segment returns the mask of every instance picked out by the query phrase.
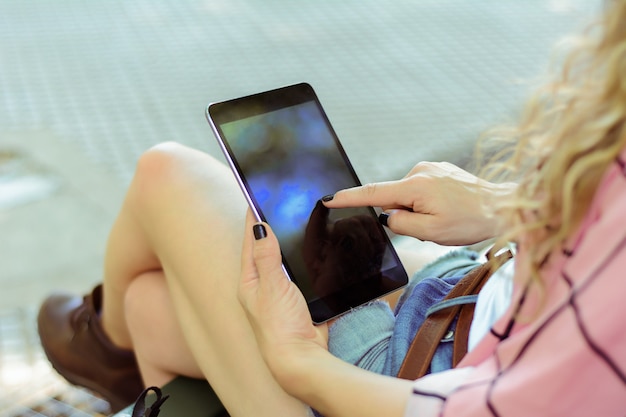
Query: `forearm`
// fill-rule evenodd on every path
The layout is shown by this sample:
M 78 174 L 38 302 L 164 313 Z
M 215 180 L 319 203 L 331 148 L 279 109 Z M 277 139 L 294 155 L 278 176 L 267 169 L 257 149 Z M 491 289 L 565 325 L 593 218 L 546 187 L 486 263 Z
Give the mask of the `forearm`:
M 360 369 L 333 356 L 322 348 L 308 354 L 300 355 L 292 361 L 288 368 L 279 379 L 285 390 L 302 401 L 308 404 L 326 416 L 333 417 L 376 416 L 400 417 L 404 415 L 405 407 L 411 393 L 412 381 L 403 380 L 380 375 Z

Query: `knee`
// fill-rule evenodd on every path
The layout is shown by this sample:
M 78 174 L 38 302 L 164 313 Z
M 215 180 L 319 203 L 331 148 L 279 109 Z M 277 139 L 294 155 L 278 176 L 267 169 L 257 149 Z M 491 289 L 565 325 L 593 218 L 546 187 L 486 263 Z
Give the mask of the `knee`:
M 184 163 L 188 153 L 193 150 L 175 142 L 163 142 L 152 147 L 143 153 L 138 160 L 135 172 L 135 181 L 139 180 L 142 183 L 159 183 L 172 177 L 177 172 L 177 167 Z
M 179 204 L 203 194 L 208 190 L 224 190 L 219 192 L 230 190 L 234 183 L 232 175 L 226 165 L 208 154 L 173 142 L 167 142 L 155 146 L 146 151 L 138 160 L 134 176 L 127 194 L 125 203 L 138 214 L 144 216 L 155 210 L 159 211 L 164 204 L 171 209 L 171 204 Z
M 165 142 L 154 146 L 143 153 L 138 160 L 137 163 L 129 194 L 134 203 L 143 204 L 148 204 L 171 187 L 182 180 L 183 168 L 187 165 L 186 161 L 190 159 L 189 154 L 195 151 L 191 149 L 175 142 Z

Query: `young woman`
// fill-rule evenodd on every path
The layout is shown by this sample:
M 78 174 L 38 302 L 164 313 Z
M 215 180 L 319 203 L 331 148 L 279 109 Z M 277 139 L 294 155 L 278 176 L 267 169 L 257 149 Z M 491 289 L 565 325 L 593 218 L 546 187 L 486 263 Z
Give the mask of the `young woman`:
M 531 100 L 518 127 L 494 133 L 496 139 L 509 139 L 510 145 L 493 154 L 487 173 L 498 176 L 498 185 L 476 177 L 449 164 L 420 164 L 402 180 L 340 191 L 325 203 L 329 207 L 371 205 L 384 208 L 387 226 L 396 232 L 445 244 L 463 245 L 498 236 L 501 242 L 515 242 L 518 249 L 514 276 L 515 288 L 509 308 L 458 367 L 409 382 L 356 367 L 328 352 L 329 325 L 313 326 L 301 293 L 282 275 L 280 249 L 269 225 L 256 223 L 247 210 L 228 169 L 202 153 L 173 144 L 158 145 L 143 156 L 109 240 L 103 285 L 83 299 L 69 295 L 54 295 L 43 304 L 39 318 L 40 335 L 51 362 L 69 380 L 101 392 L 119 406 L 129 404 L 141 388 L 135 357 L 145 385 L 162 385 L 178 374 L 208 379 L 232 416 L 306 416 L 312 407 L 327 416 L 504 416 L 535 415 L 554 416 L 623 415 L 626 408 L 626 332 L 620 304 L 626 297 L 626 228 L 623 221 L 626 210 L 626 0 L 606 1 L 604 17 L 582 37 L 558 77 Z M 376 334 L 355 320 L 355 333 Z M 378 303 L 374 315 L 390 315 Z M 339 335 L 330 324 L 330 344 Z M 519 186 L 501 185 L 514 179 Z

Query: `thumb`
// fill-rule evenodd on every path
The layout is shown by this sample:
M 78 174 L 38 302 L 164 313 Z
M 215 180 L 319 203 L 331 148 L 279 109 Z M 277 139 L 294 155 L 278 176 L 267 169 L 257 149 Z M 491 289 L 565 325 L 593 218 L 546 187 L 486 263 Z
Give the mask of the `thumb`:
M 241 271 L 240 290 L 247 288 L 255 288 L 258 284 L 258 274 L 253 256 L 254 240 L 253 230 L 256 220 L 251 210 L 249 208 L 246 216 L 245 231 L 243 241 L 241 264 Z
M 278 241 L 271 228 L 267 223 L 258 223 L 253 226 L 254 243 L 253 241 L 253 257 L 259 277 L 261 286 L 265 284 L 269 285 L 284 284 L 289 282 L 284 273 L 282 266 L 282 257 Z
M 382 224 L 387 227 L 393 232 L 400 235 L 411 236 L 423 240 L 430 240 L 431 238 L 429 231 L 431 229 L 433 222 L 433 216 L 429 214 L 425 214 L 404 210 L 397 209 L 384 212 L 379 216 L 379 218 Z

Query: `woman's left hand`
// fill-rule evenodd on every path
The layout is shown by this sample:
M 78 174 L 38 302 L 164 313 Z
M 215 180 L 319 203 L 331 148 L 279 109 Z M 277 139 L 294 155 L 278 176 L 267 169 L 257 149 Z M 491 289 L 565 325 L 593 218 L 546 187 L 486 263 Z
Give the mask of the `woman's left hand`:
M 363 370 L 330 354 L 327 349 L 328 336 L 327 325 L 314 326 L 304 298 L 299 290 L 287 277 L 283 271 L 281 253 L 275 236 L 267 224 L 256 224 L 253 215 L 248 211 L 242 258 L 242 272 L 239 294 L 241 303 L 248 316 L 263 356 L 275 379 L 287 393 L 318 410 L 325 415 L 344 416 L 402 416 L 414 382 L 406 380 L 387 377 Z
M 289 280 L 282 268 L 282 258 L 278 242 L 270 227 L 265 223 L 256 223 L 253 214 L 248 209 L 242 256 L 242 272 L 239 290 L 239 299 L 248 316 L 266 363 L 279 382 L 289 373 L 292 362 L 309 350 L 327 349 L 328 333 L 326 325 L 314 326 L 305 299 L 294 283 Z

